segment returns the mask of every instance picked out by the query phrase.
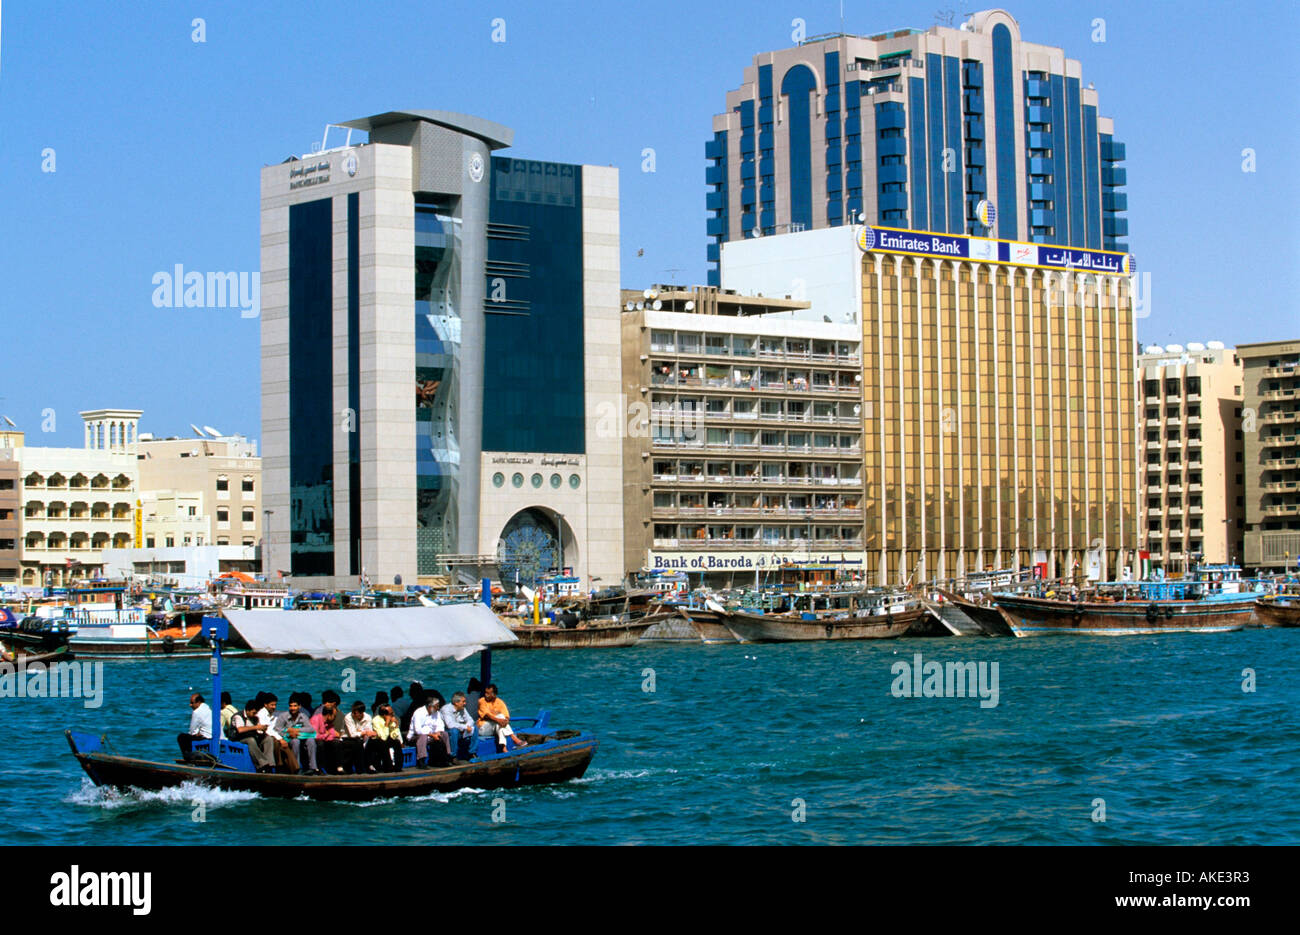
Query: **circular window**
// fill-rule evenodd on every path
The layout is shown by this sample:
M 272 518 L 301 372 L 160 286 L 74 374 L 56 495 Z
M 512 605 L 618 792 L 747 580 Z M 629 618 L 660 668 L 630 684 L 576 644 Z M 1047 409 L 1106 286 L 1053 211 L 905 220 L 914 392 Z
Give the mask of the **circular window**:
M 574 489 L 577 489 L 580 485 L 581 482 L 578 474 L 571 474 L 569 477 L 569 486 Z
M 499 488 L 503 486 L 505 479 L 503 473 L 498 472 L 493 475 L 492 480 L 493 485 Z
M 522 473 L 515 473 L 512 477 L 512 485 L 516 488 L 522 487 L 524 480 Z
M 531 483 L 534 488 L 539 488 L 542 486 L 543 480 L 541 473 L 534 473 L 531 478 Z
M 550 484 L 552 488 L 559 488 L 562 483 L 562 477 L 558 474 L 552 474 L 550 478 Z

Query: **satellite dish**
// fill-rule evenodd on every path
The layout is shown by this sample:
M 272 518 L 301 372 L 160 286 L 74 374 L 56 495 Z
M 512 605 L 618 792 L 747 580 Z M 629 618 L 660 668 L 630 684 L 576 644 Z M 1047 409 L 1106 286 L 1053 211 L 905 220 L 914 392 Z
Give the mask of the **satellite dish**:
M 635 305 L 632 301 L 628 301 L 625 306 L 625 310 L 630 311 L 635 310 Z
M 1179 344 L 1171 344 L 1166 346 L 1166 351 L 1172 353 L 1182 353 L 1184 350 L 1183 346 Z
M 861 408 L 862 408 L 860 404 L 854 404 L 853 410 L 855 415 L 859 415 L 861 412 Z
M 200 437 L 204 437 L 204 433 L 195 425 L 191 423 L 190 426 L 193 431 L 196 435 Z
M 653 290 L 649 289 L 645 289 L 643 292 L 643 298 L 647 300 L 653 298 Z
M 210 426 L 205 425 L 203 428 L 208 434 L 214 438 L 218 438 L 222 437 L 222 433 L 216 429 Z
M 646 304 L 642 301 L 638 301 L 636 305 L 637 310 L 644 310 Z
M 1198 352 L 1206 349 L 1205 345 L 1199 342 L 1189 342 L 1186 348 L 1190 351 Z
M 16 427 L 16 424 L 7 416 L 2 416 L 5 422 L 11 427 Z
M 751 231 L 751 236 L 756 239 L 761 237 L 761 229 L 757 227 Z
M 650 299 L 654 299 L 658 297 L 658 291 L 654 289 L 651 289 L 646 291 L 646 297 Z
M 686 311 L 691 311 L 695 309 L 695 304 L 693 300 L 688 300 L 684 307 Z
M 1163 347 L 1156 345 L 1154 346 L 1149 346 L 1145 347 L 1144 352 L 1147 354 L 1159 354 L 1163 353 Z
M 652 309 L 657 311 L 662 309 L 663 304 L 661 300 L 655 299 L 652 305 Z
M 1215 340 L 1211 340 L 1207 342 L 1207 348 L 1215 350 L 1221 350 L 1225 348 L 1225 346 L 1223 342 Z

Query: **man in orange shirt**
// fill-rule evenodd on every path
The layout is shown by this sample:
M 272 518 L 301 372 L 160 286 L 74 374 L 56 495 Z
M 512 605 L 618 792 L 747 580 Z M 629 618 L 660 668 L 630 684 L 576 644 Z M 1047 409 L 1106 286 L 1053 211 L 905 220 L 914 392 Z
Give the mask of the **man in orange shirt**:
M 478 712 L 478 721 L 479 735 L 483 737 L 493 736 L 499 752 L 506 752 L 507 738 L 514 737 L 516 747 L 526 746 L 527 742 L 515 735 L 509 725 L 509 713 L 505 702 L 498 697 L 498 690 L 495 683 L 491 683 L 484 690 L 483 696 L 479 699 Z

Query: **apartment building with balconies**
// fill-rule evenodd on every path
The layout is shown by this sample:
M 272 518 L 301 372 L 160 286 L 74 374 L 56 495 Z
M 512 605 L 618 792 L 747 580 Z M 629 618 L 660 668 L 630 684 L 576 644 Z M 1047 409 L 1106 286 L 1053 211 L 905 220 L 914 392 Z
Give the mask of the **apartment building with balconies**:
M 700 574 L 703 581 L 720 584 L 752 579 L 755 571 L 788 566 L 861 570 L 863 513 L 860 326 L 806 320 L 809 302 L 740 294 L 711 287 L 657 286 L 642 292 L 623 291 L 625 559 L 628 569 L 671 568 Z
M 1139 430 L 1141 434 L 1140 531 L 1142 546 L 1153 566 L 1171 575 L 1187 574 L 1198 563 L 1241 562 L 1244 501 L 1244 468 L 1242 460 L 1242 368 L 1239 356 L 1219 341 L 1147 347 L 1138 359 Z
M 1243 399 L 1242 422 L 1245 498 L 1244 565 L 1257 573 L 1295 569 L 1300 562 L 1300 341 L 1281 341 L 1239 345 L 1237 350 L 1243 364 Z

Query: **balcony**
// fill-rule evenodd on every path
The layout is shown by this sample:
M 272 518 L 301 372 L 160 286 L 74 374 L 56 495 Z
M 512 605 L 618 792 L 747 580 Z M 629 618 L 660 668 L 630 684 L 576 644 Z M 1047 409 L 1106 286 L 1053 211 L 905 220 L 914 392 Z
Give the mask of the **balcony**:
M 1291 434 L 1289 435 L 1271 435 L 1261 436 L 1261 444 L 1266 447 L 1271 447 L 1288 446 L 1300 444 L 1300 434 Z
M 1260 393 L 1260 398 L 1267 401 L 1288 400 L 1296 398 L 1297 394 L 1297 389 L 1293 387 L 1264 391 Z
M 1260 420 L 1264 424 L 1290 423 L 1300 421 L 1300 409 L 1295 410 L 1290 410 L 1276 411 L 1265 414 Z
M 1267 377 L 1278 377 L 1287 378 L 1300 376 L 1300 363 L 1291 363 L 1275 367 L 1265 367 L 1261 372 L 1262 376 Z
M 1261 492 L 1268 493 L 1283 493 L 1293 491 L 1300 489 L 1300 482 L 1294 481 L 1276 481 L 1263 484 L 1259 488 Z
M 1285 504 L 1275 504 L 1267 505 L 1262 508 L 1262 514 L 1267 517 L 1290 516 L 1300 514 L 1300 503 L 1287 503 Z
M 1148 440 L 1146 443 L 1146 448 L 1150 451 L 1159 450 L 1162 444 L 1159 440 Z

